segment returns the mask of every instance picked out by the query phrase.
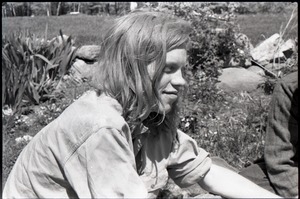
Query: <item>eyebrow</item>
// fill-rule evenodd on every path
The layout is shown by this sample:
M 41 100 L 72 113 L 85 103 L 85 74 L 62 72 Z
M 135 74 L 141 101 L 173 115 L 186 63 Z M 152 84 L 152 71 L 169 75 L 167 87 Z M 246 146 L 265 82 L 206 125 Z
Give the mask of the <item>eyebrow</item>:
M 177 67 L 181 67 L 185 66 L 187 62 L 186 61 L 181 63 L 182 62 L 170 61 L 168 63 L 167 61 L 165 65 L 169 67 L 176 66 Z

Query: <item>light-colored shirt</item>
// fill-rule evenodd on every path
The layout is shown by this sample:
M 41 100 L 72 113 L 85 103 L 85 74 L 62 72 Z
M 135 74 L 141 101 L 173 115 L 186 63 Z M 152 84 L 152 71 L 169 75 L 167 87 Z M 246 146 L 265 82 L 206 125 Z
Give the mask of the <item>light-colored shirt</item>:
M 85 94 L 71 105 L 57 118 L 40 131 L 21 152 L 6 182 L 3 193 L 3 198 L 107 198 L 114 197 L 137 198 L 156 197 L 159 190 L 165 186 L 169 176 L 181 186 L 188 186 L 198 182 L 209 170 L 211 165 L 211 160 L 208 153 L 199 147 L 193 139 L 179 130 L 177 132 L 179 143 L 176 147 L 172 147 L 173 138 L 172 133 L 166 132 L 153 133 L 146 127 L 141 125 L 139 130 L 132 132 L 122 116 L 122 107 L 116 100 L 103 94 L 99 96 L 93 90 Z

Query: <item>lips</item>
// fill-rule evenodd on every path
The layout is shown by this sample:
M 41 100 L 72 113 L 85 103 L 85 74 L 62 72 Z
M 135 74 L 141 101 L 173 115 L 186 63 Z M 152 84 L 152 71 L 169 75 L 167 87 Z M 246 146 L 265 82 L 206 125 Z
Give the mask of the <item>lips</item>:
M 178 91 L 163 91 L 164 94 L 173 95 L 178 95 Z
M 176 100 L 178 97 L 178 91 L 163 91 L 163 95 L 167 97 L 167 99 L 172 101 L 172 102 Z

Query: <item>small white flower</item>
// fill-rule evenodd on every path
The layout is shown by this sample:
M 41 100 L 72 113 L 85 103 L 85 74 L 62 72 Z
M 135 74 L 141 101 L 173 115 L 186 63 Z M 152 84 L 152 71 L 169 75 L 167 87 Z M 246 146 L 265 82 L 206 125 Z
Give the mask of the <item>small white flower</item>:
M 187 128 L 191 125 L 190 124 L 188 121 L 185 125 L 185 128 Z
M 11 116 L 13 113 L 13 112 L 11 108 L 12 107 L 10 107 L 7 105 L 5 105 L 2 110 L 3 114 L 7 116 Z
M 19 143 L 23 140 L 21 139 L 23 138 L 19 137 L 14 140 L 18 143 Z
M 25 141 L 30 141 L 32 138 L 32 136 L 28 135 L 24 135 L 23 138 Z
M 19 137 L 14 140 L 18 143 L 16 144 L 18 144 L 22 142 L 29 142 L 33 137 L 29 135 L 24 135 L 23 137 Z

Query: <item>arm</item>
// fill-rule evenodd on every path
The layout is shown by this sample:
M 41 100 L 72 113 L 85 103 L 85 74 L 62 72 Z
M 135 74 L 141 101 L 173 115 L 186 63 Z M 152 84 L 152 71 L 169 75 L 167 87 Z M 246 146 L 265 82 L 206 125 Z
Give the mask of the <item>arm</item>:
M 264 189 L 238 174 L 228 169 L 212 164 L 210 169 L 204 177 L 198 182 L 201 187 L 208 191 L 222 196 L 228 198 L 280 198 L 280 197 Z
M 270 106 L 269 119 L 266 133 L 264 157 L 269 179 L 276 190 L 282 197 L 294 197 L 298 195 L 298 163 L 296 152 L 297 154 L 298 132 L 298 94 L 296 76 L 290 76 L 283 83 L 279 84 L 275 87 L 272 100 Z
M 64 169 L 69 182 L 77 194 L 79 198 L 135 198 L 135 197 L 142 198 L 147 197 L 147 190 L 144 184 L 139 177 L 135 168 L 135 161 L 133 153 L 125 136 L 118 130 L 110 128 L 103 128 L 91 135 L 74 153 L 67 162 Z

